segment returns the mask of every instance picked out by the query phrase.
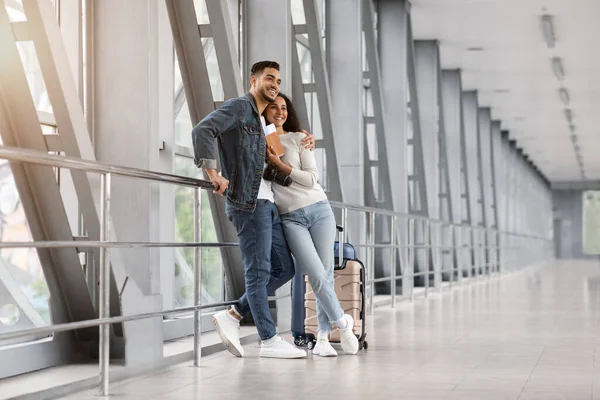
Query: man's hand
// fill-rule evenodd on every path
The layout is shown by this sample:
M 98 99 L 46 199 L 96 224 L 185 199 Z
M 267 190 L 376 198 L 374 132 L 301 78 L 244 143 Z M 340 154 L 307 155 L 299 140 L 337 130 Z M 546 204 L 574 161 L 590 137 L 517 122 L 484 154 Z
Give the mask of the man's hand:
M 313 135 L 305 130 L 301 131 L 307 136 L 302 140 L 302 144 L 306 147 L 305 148 L 311 150 L 309 151 L 313 151 L 315 148 L 315 140 Z
M 223 195 L 223 193 L 227 190 L 229 182 L 227 179 L 220 175 L 218 173 L 215 169 L 205 169 L 209 177 L 211 182 L 215 188 L 213 194 Z

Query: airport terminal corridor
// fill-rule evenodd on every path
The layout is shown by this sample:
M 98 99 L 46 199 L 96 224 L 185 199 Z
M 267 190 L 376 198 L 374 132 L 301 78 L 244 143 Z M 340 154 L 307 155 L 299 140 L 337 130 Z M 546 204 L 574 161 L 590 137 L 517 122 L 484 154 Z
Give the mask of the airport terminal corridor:
M 529 268 L 515 274 L 486 278 L 432 294 L 427 298 L 416 296 L 413 302 L 399 302 L 395 309 L 388 307 L 376 308 L 369 331 L 370 348 L 356 356 L 341 355 L 336 358 L 309 357 L 305 360 L 279 360 L 259 359 L 256 345 L 246 346 L 246 358 L 237 359 L 225 351 L 204 359 L 202 368 L 197 369 L 186 363 L 142 377 L 113 384 L 110 394 L 119 399 L 265 399 L 387 399 L 506 400 L 600 399 L 600 372 L 596 363 L 596 353 L 600 346 L 600 263 L 593 261 L 563 261 Z M 98 399 L 95 388 L 92 392 L 74 394 L 69 399 Z
M 600 57 L 594 52 L 600 32 L 598 0 L 0 0 L 0 400 L 98 399 L 323 400 L 435 399 L 600 400 L 596 367 L 600 310 Z M 367 340 L 368 349 L 335 358 L 307 356 L 293 345 L 315 334 L 320 354 L 335 354 L 325 336 L 331 327 L 350 353 Z M 304 276 L 319 295 L 305 291 Z M 255 320 L 237 321 L 251 310 Z M 227 347 L 246 357 L 239 359 L 226 352 Z M 317 300 L 326 313 L 315 316 Z

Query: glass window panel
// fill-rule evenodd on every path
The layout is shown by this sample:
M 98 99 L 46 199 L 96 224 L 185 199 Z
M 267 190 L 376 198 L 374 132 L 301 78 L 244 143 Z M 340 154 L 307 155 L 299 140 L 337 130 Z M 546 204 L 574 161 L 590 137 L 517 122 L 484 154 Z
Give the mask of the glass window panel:
M 50 103 L 48 95 L 38 59 L 33 42 L 28 41 L 17 43 L 18 48 L 25 71 L 32 96 L 37 110 L 52 113 L 52 107 Z
M 203 39 L 203 46 L 212 93 L 215 101 L 220 101 L 224 100 L 224 96 L 220 72 L 215 49 L 214 42 L 213 38 L 207 38 L 205 42 Z
M 318 172 L 319 179 L 319 183 L 323 188 L 326 192 L 328 186 L 327 175 L 326 152 L 324 148 L 317 148 L 313 151 L 315 152 L 315 156 Z
M 374 116 L 373 102 L 372 99 L 372 91 L 369 89 L 365 89 L 363 93 L 365 94 L 364 99 L 365 97 L 365 103 L 364 107 L 366 116 Z
M 195 11 L 198 24 L 209 24 L 209 18 L 205 0 L 194 0 Z
M 57 134 L 57 129 L 56 127 L 51 125 L 41 124 L 42 133 L 45 134 Z
M 175 128 L 174 132 L 175 140 L 175 144 L 189 148 L 193 148 L 191 131 L 193 127 L 191 123 L 191 118 L 189 112 L 187 101 L 186 100 L 178 113 L 175 118 Z
M 175 253 L 174 306 L 185 306 L 192 305 L 193 299 L 193 266 L 194 252 L 193 248 L 178 248 Z M 223 283 L 220 250 L 216 249 L 201 249 L 202 268 L 203 302 L 214 302 L 223 300 Z M 184 187 L 177 187 L 175 194 L 176 220 L 175 225 L 175 237 L 177 241 L 188 242 L 193 242 L 193 189 Z M 201 242 L 217 242 L 217 237 L 208 200 L 208 192 L 202 191 L 202 207 L 201 214 L 202 218 L 201 237 Z M 187 157 L 175 156 L 175 163 L 174 174 L 196 178 L 202 178 L 201 171 L 194 165 L 193 160 Z
M 326 15 L 327 9 L 325 4 L 325 0 L 321 0 L 317 2 L 317 14 L 318 26 L 320 29 L 321 43 L 324 54 L 327 52 L 327 42 L 326 19 Z
M 49 303 L 49 291 L 37 253 L 35 249 L 0 249 L 0 294 L 0 307 L 5 307 L 0 316 L 7 324 L 0 321 L 0 333 L 15 329 L 14 326 L 18 324 L 20 319 L 26 317 L 31 323 L 22 325 L 22 329 L 35 326 L 42 326 L 51 323 Z M 8 162 L 3 159 L 0 163 L 0 237 L 3 242 L 26 241 L 33 241 L 16 185 Z
M 306 23 L 303 5 L 303 0 L 291 0 L 291 4 L 290 2 L 291 7 L 292 19 L 293 24 L 297 25 L 301 25 Z
M 183 85 L 181 72 L 179 66 L 177 55 L 174 52 L 174 86 L 173 84 L 174 90 L 174 94 L 175 96 L 178 92 L 180 87 Z
M 210 82 L 214 100 L 219 101 L 224 100 L 224 95 L 219 68 L 214 47 L 214 42 L 212 38 L 202 39 Z M 189 148 L 193 148 L 191 133 L 192 128 L 191 119 L 187 103 L 186 101 L 175 116 L 175 131 L 174 138 L 175 144 Z M 175 89 L 174 96 L 176 96 L 178 91 L 181 87 L 182 83 L 182 79 L 177 58 L 174 54 L 174 85 Z
M 308 115 L 308 118 L 312 132 L 311 132 L 317 140 L 323 139 L 323 136 L 319 111 L 317 97 L 316 93 L 305 93 L 306 106 Z
M 367 139 L 367 144 L 369 156 L 369 159 L 374 161 L 378 160 L 378 148 L 376 132 L 376 128 L 375 124 L 365 124 L 365 127 Z
M 585 191 L 583 194 L 583 252 L 586 254 L 600 254 L 600 191 Z
M 26 17 L 23 9 L 22 0 L 10 0 L 5 3 L 9 18 L 10 22 L 19 22 L 26 21 Z
M 300 69 L 303 83 L 313 83 L 312 61 L 309 49 L 298 41 L 297 44 L 298 55 L 300 64 Z M 307 35 L 299 35 L 305 37 Z

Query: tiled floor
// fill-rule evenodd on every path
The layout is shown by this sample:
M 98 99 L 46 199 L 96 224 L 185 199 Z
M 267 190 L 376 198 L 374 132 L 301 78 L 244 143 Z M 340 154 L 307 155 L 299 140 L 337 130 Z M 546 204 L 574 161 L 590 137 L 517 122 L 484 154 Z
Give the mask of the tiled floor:
M 484 280 L 423 299 L 399 303 L 396 308 L 377 308 L 368 328 L 370 348 L 356 356 L 341 356 L 333 359 L 279 360 L 259 359 L 257 346 L 247 346 L 247 356 L 241 360 L 223 352 L 206 359 L 202 368 L 196 370 L 188 364 L 180 365 L 158 373 L 113 385 L 112 391 L 117 399 L 227 399 L 301 399 L 322 400 L 336 398 L 347 400 L 361 399 L 399 399 L 494 400 L 498 399 L 541 400 L 563 399 L 572 400 L 600 398 L 600 366 L 595 359 L 597 348 L 600 355 L 600 262 L 570 262 L 559 263 L 490 281 Z M 94 392 L 76 394 L 71 399 L 97 398 Z

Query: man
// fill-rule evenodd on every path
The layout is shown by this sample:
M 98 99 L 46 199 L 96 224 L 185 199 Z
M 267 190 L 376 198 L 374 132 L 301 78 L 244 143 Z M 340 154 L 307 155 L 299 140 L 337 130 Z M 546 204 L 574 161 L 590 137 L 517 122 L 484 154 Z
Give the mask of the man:
M 278 63 L 271 61 L 262 61 L 252 65 L 249 92 L 238 98 L 229 100 L 221 107 L 204 118 L 192 131 L 196 165 L 205 170 L 215 188 L 213 193 L 221 195 L 227 192 L 226 213 L 236 229 L 244 267 L 246 292 L 229 311 L 223 311 L 213 315 L 213 323 L 223 343 L 232 354 L 242 358 L 244 351 L 239 339 L 239 322 L 246 314 L 252 313 L 261 341 L 260 357 L 283 358 L 300 358 L 306 356 L 306 352 L 295 347 L 277 335 L 275 326 L 269 311 L 268 296 L 294 276 L 294 266 L 274 202 L 271 183 L 263 179 L 263 170 L 265 165 L 266 143 L 261 115 L 267 105 L 277 97 L 281 81 Z M 219 153 L 223 175 L 218 174 L 214 146 L 215 137 L 219 142 Z M 305 144 L 312 148 L 313 136 L 309 135 Z

